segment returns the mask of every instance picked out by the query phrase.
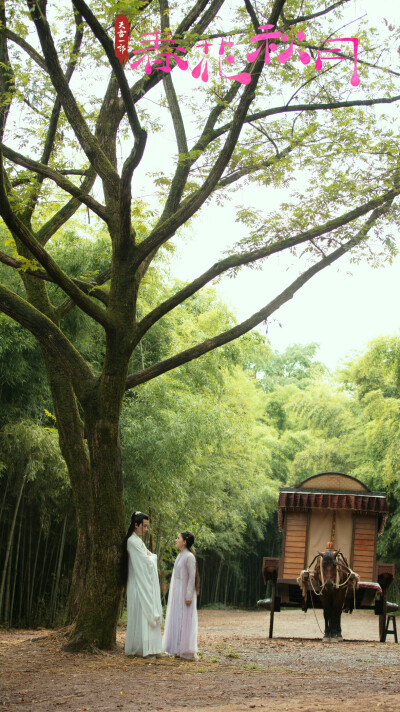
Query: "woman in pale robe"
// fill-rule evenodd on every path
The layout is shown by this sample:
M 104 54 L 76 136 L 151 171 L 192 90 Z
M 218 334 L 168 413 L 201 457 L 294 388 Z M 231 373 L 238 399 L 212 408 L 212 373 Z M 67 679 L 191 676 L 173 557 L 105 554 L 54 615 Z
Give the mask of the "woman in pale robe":
M 185 659 L 196 659 L 197 647 L 197 632 L 198 628 L 197 609 L 198 577 L 195 557 L 191 550 L 195 539 L 191 532 L 181 532 L 175 541 L 175 545 L 180 552 L 175 561 L 170 585 L 163 641 L 163 651 Z
M 148 530 L 148 516 L 140 512 L 133 512 L 131 523 L 125 538 L 125 548 L 127 563 L 127 626 L 125 648 L 125 654 L 144 657 L 161 655 L 162 648 L 161 633 L 162 611 L 157 565 L 157 556 L 149 551 L 141 538 Z

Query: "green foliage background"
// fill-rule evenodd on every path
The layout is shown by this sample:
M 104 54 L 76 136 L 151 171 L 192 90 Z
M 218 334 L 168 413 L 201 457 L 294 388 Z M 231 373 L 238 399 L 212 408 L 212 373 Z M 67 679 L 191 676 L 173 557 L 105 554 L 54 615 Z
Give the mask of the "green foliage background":
M 200 604 L 219 603 L 252 606 L 264 592 L 260 574 L 262 555 L 279 555 L 280 537 L 277 529 L 276 510 L 279 485 L 293 484 L 316 472 L 334 470 L 358 477 L 373 490 L 387 490 L 390 512 L 388 524 L 378 543 L 378 558 L 400 565 L 399 498 L 400 336 L 382 337 L 371 343 L 366 353 L 352 359 L 333 376 L 317 359 L 317 344 L 293 345 L 283 353 L 276 353 L 264 337 L 254 332 L 227 346 L 126 393 L 121 424 L 127 513 L 138 509 L 149 512 L 151 520 L 151 546 L 160 555 L 162 584 L 165 591 L 174 554 L 173 543 L 177 531 L 190 528 L 195 534 L 203 583 Z M 57 444 L 57 424 L 52 413 L 39 349 L 30 335 L 5 316 L 0 316 L 0 377 L 1 419 L 0 442 L 1 621 L 6 625 L 57 625 L 62 619 L 74 559 L 75 533 L 70 489 L 65 466 Z M 150 331 L 135 356 L 144 366 L 212 333 L 234 325 L 234 317 L 211 289 L 189 300 Z M 141 291 L 140 309 L 148 310 L 155 301 L 177 287 L 169 277 L 166 257 L 149 271 Z M 89 319 L 75 310 L 68 316 L 64 326 L 80 344 L 88 360 L 97 358 L 100 333 Z M 74 234 L 68 232 L 59 241 L 57 258 L 72 272 L 83 271 L 76 261 Z M 101 235 L 88 242 L 86 272 L 101 269 L 107 252 Z

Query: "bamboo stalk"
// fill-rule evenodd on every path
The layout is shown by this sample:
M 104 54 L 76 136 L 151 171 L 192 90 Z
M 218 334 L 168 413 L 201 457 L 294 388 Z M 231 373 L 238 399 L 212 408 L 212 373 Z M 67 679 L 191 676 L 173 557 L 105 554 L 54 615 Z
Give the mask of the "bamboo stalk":
M 215 604 L 218 600 L 218 593 L 220 582 L 223 563 L 222 559 L 220 559 L 219 564 L 218 571 L 216 579 L 214 595 L 214 602 Z
M 54 590 L 54 594 L 52 603 L 51 608 L 51 623 L 54 624 L 55 619 L 56 615 L 57 605 L 57 601 L 61 571 L 62 561 L 66 537 L 66 533 L 67 515 L 65 515 L 64 520 L 63 527 L 58 556 L 56 575 Z
M 17 619 L 18 623 L 20 624 L 22 619 L 22 609 L 24 598 L 25 569 L 25 562 L 26 540 L 26 528 L 24 525 L 22 528 L 23 535 L 22 538 L 22 548 L 21 553 L 22 553 L 20 565 L 20 575 L 19 598 L 18 616 Z M 21 513 L 21 518 L 23 518 L 22 515 L 22 510 Z
M 238 583 L 238 576 L 236 573 L 235 580 L 235 585 L 233 598 L 233 602 L 235 606 L 237 605 L 237 601 Z
M 14 610 L 14 604 L 16 587 L 16 583 L 18 576 L 18 567 L 20 547 L 21 536 L 22 526 L 22 516 L 20 515 L 18 538 L 16 554 L 15 559 L 14 568 L 13 587 L 11 601 L 9 626 L 12 627 L 13 616 Z
M 7 478 L 5 490 L 1 506 L 0 513 L 0 521 L 1 521 L 6 500 L 9 482 L 9 478 Z
M 52 576 L 52 582 L 50 598 L 49 609 L 49 624 L 51 624 L 52 618 L 52 608 L 54 597 L 54 591 L 55 589 L 56 577 L 53 570 L 57 568 L 58 552 L 59 548 L 55 546 L 57 544 L 53 542 L 53 546 L 52 546 L 50 555 L 49 556 L 49 562 L 47 572 L 49 574 Z M 52 563 L 54 560 L 54 569 Z
M 32 583 L 31 580 L 31 567 L 32 545 L 32 520 L 31 509 L 29 509 L 29 526 L 28 545 L 27 568 L 27 587 L 26 606 L 26 610 L 27 624 L 29 628 L 31 625 L 31 612 L 29 604 L 31 588 Z
M 225 584 L 224 601 L 224 605 L 228 604 L 227 603 L 228 593 L 228 587 L 230 579 L 230 559 L 228 559 L 226 566 L 226 577 Z
M 24 475 L 18 495 L 17 500 L 15 507 L 7 544 L 5 558 L 3 566 L 2 577 L 0 587 L 0 620 L 3 606 L 4 591 L 9 560 L 14 533 L 17 516 L 23 492 L 26 480 L 26 475 Z
M 33 605 L 33 598 L 35 586 L 36 573 L 38 557 L 41 540 L 42 528 L 41 524 L 39 531 L 39 535 L 38 535 L 36 551 L 34 564 L 33 568 L 31 588 L 29 602 L 29 616 L 31 616 L 32 609 Z
M 42 558 L 42 565 L 39 583 L 39 591 L 38 596 L 40 600 L 41 597 L 43 592 L 44 574 L 47 557 L 48 543 L 48 537 L 45 537 L 45 546 Z
M 11 578 L 11 570 L 13 550 L 13 540 L 12 540 L 10 553 L 8 569 L 7 574 L 7 579 L 5 588 L 4 607 L 4 611 L 3 620 L 6 625 L 9 619 L 10 594 Z

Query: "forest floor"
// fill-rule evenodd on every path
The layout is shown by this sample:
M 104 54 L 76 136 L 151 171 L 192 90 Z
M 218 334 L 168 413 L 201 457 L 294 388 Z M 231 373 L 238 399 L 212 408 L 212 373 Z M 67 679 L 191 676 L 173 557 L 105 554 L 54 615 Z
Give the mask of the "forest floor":
M 305 614 L 298 610 L 283 611 L 275 616 L 274 639 L 268 640 L 268 614 L 262 611 L 222 610 L 203 610 L 199 610 L 199 659 L 191 663 L 171 657 L 149 660 L 126 657 L 123 652 L 125 630 L 119 629 L 117 650 L 103 654 L 73 654 L 62 651 L 64 639 L 60 632 L 47 631 L 0 630 L 0 709 L 24 712 L 154 712 L 159 709 L 168 712 L 246 712 L 250 710 L 272 710 L 276 712 L 354 712 L 355 708 L 371 711 L 399 712 L 400 708 L 400 646 L 393 642 L 392 635 L 385 644 L 378 643 L 378 618 L 369 612 L 356 612 L 343 616 L 344 643 L 323 644 L 313 610 Z M 319 622 L 322 629 L 322 611 L 316 611 Z

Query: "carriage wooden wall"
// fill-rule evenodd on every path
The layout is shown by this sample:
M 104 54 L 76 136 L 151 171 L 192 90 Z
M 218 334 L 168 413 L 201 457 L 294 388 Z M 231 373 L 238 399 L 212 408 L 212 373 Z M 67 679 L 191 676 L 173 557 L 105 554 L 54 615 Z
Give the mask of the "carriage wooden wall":
M 323 473 L 306 479 L 295 488 L 282 488 L 278 504 L 280 527 L 283 531 L 283 542 L 278 577 L 287 580 L 296 580 L 299 574 L 310 562 L 318 550 L 324 550 L 327 541 L 333 539 L 334 546 L 344 553 L 352 569 L 358 573 L 362 581 L 375 581 L 377 575 L 376 548 L 378 532 L 382 531 L 387 515 L 386 495 L 382 492 L 371 492 L 365 485 L 355 478 L 339 473 Z M 322 527 L 320 537 L 314 535 L 313 545 L 310 549 L 311 530 L 320 516 L 328 520 L 329 514 L 336 518 L 336 533 Z

